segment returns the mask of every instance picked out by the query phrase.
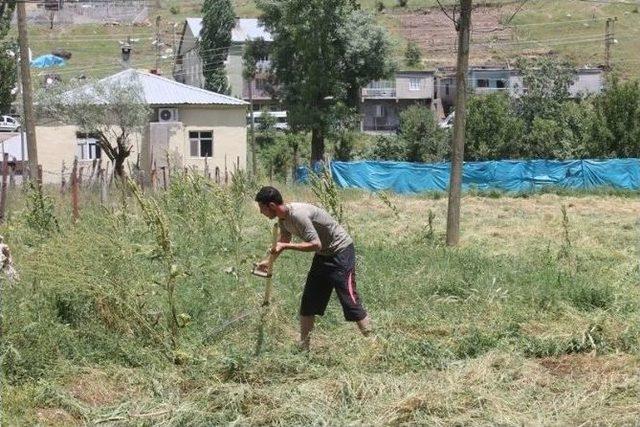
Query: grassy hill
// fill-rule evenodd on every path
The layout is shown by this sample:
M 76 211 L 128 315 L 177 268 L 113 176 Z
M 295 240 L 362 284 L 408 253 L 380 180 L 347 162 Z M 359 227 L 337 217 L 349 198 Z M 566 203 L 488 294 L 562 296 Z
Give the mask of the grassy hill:
M 637 77 L 637 67 L 640 63 L 640 16 L 637 5 L 626 3 L 611 3 L 572 0 L 558 1 L 540 0 L 525 3 L 520 11 L 517 1 L 478 1 L 473 17 L 474 26 L 471 54 L 473 64 L 502 63 L 512 60 L 519 55 L 535 55 L 558 54 L 571 59 L 577 66 L 602 64 L 604 60 L 604 34 L 606 17 L 618 17 L 615 27 L 616 42 L 612 51 L 612 61 L 615 69 L 625 77 Z M 57 71 L 64 77 L 83 74 L 101 77 L 120 69 L 119 42 L 129 36 L 139 40 L 134 47 L 132 63 L 139 68 L 154 68 L 156 51 L 152 42 L 155 37 L 155 25 L 139 27 L 123 26 L 92 25 L 58 26 L 51 30 L 44 26 L 30 26 L 32 47 L 35 55 L 49 52 L 55 48 L 63 48 L 73 52 L 73 57 L 68 66 Z M 455 61 L 455 32 L 451 23 L 435 5 L 435 0 L 409 0 L 407 7 L 397 7 L 395 0 L 384 0 L 385 10 L 378 11 L 373 0 L 361 1 L 363 7 L 376 13 L 379 21 L 389 29 L 395 41 L 394 54 L 400 64 L 408 40 L 416 40 L 423 52 L 423 68 L 430 68 L 440 65 L 452 65 Z M 164 50 L 178 45 L 184 17 L 199 15 L 201 0 L 185 2 L 167 0 L 161 12 L 161 38 L 164 43 L 161 66 L 165 74 L 170 74 L 172 66 L 172 55 Z M 236 13 L 243 17 L 256 16 L 258 12 L 253 1 L 236 0 Z M 152 11 L 149 21 L 153 22 L 156 14 Z

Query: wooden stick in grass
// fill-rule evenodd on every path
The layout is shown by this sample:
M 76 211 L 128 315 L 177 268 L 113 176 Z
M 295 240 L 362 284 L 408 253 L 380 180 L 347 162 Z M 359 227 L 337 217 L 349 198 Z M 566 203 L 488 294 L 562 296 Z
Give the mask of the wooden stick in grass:
M 261 354 L 264 341 L 264 333 L 267 320 L 270 309 L 272 289 L 272 285 L 273 265 L 276 257 L 274 252 L 279 235 L 279 229 L 277 221 L 273 226 L 272 231 L 272 244 L 268 262 L 264 296 L 260 321 L 256 343 L 255 354 L 257 357 Z

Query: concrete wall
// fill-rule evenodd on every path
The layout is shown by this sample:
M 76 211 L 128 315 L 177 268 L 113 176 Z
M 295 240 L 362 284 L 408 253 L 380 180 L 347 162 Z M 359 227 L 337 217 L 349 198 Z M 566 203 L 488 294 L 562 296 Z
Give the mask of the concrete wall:
M 131 164 L 136 163 L 139 152 L 141 165 L 148 177 L 154 160 L 157 168 L 167 166 L 167 153 L 172 167 L 194 167 L 199 170 L 204 170 L 204 158 L 190 157 L 189 131 L 211 131 L 213 135 L 213 157 L 207 159 L 212 177 L 217 166 L 223 175 L 226 160 L 228 170 L 232 171 L 239 159 L 240 169 L 246 169 L 247 143 L 246 106 L 225 107 L 221 106 L 179 108 L 180 122 L 158 123 L 150 123 L 147 129 L 142 133 L 131 136 L 132 150 L 128 159 Z M 68 125 L 51 124 L 37 126 L 36 130 L 38 157 L 38 161 L 43 167 L 43 181 L 47 183 L 60 183 L 61 179 L 60 174 L 63 160 L 69 174 L 77 151 L 77 127 Z M 85 177 L 88 176 L 93 160 L 79 161 L 79 166 L 85 166 Z M 103 168 L 109 160 L 102 152 Z
M 75 158 L 77 154 L 77 127 L 69 125 L 53 124 L 47 125 L 40 125 L 36 127 L 36 137 L 37 143 L 38 163 L 43 167 L 43 182 L 48 183 L 61 183 L 61 172 L 63 160 L 66 168 L 66 180 L 69 181 L 69 175 Z M 138 134 L 132 135 L 130 142 L 133 146 L 131 153 L 128 159 L 130 163 L 136 163 L 142 140 L 142 136 Z M 93 161 L 91 160 L 79 160 L 79 168 L 84 167 L 84 177 L 88 178 Z M 106 154 L 102 153 L 102 167 L 106 169 L 106 165 L 109 161 Z M 109 170 L 112 170 L 112 165 L 109 165 Z
M 409 73 L 404 73 L 398 76 L 397 74 L 395 83 L 396 87 L 396 97 L 399 99 L 434 99 L 434 76 L 431 74 L 417 73 L 413 74 Z M 415 90 L 411 89 L 411 82 L 414 78 L 419 80 L 419 89 Z
M 204 172 L 205 161 L 203 157 L 191 157 L 190 150 L 189 131 L 211 131 L 213 135 L 213 157 L 206 159 L 212 176 L 217 166 L 223 174 L 226 160 L 227 170 L 232 171 L 239 158 L 240 169 L 246 169 L 247 144 L 246 107 L 206 106 L 208 107 L 181 107 L 179 112 L 180 122 L 150 123 L 142 150 L 143 166 L 148 174 L 151 169 L 151 162 L 155 161 L 157 169 L 167 165 L 167 154 L 171 168 L 193 167 Z

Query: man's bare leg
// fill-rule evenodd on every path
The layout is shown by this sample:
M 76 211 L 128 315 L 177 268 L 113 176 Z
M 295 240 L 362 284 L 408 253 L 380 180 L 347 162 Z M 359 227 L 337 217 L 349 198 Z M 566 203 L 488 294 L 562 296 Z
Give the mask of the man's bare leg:
M 300 341 L 299 345 L 302 350 L 309 350 L 310 340 L 310 334 L 314 327 L 315 316 L 300 316 Z
M 359 321 L 357 321 L 357 325 L 361 333 L 365 336 L 369 336 L 372 332 L 372 328 L 370 318 L 368 315 L 366 317 Z

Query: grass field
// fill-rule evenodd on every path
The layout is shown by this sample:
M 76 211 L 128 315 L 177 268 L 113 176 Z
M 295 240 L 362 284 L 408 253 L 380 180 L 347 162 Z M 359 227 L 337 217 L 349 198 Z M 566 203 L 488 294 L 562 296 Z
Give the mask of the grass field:
M 625 78 L 637 77 L 636 69 L 640 61 L 640 16 L 637 5 L 631 4 L 567 0 L 563 1 L 543 0 L 528 2 L 509 22 L 518 2 L 506 1 L 474 1 L 479 7 L 488 6 L 496 11 L 496 20 L 483 25 L 473 37 L 486 41 L 488 46 L 471 48 L 473 63 L 503 63 L 519 55 L 536 55 L 559 54 L 568 58 L 578 66 L 588 65 L 596 66 L 604 62 L 604 35 L 606 18 L 618 17 L 615 27 L 616 44 L 612 47 L 612 62 L 615 69 Z M 125 40 L 128 35 L 141 40 L 134 46 L 132 64 L 136 67 L 149 69 L 155 67 L 155 47 L 151 44 L 155 36 L 155 26 L 146 27 L 89 25 L 49 28 L 42 26 L 30 26 L 32 47 L 35 55 L 48 53 L 55 48 L 64 48 L 71 51 L 74 56 L 65 69 L 56 70 L 64 78 L 85 74 L 89 76 L 103 77 L 121 69 L 118 40 Z M 395 41 L 394 55 L 401 64 L 408 38 L 419 40 L 421 32 L 407 29 L 405 21 L 408 16 L 417 18 L 438 12 L 435 0 L 409 0 L 406 8 L 399 8 L 393 0 L 384 0 L 386 10 L 377 14 L 379 21 L 390 30 Z M 200 0 L 186 2 L 170 0 L 163 2 L 164 8 L 158 14 L 162 17 L 161 40 L 170 47 L 178 43 L 185 17 L 200 15 Z M 424 67 L 431 68 L 455 63 L 455 33 L 451 24 L 443 21 L 448 26 L 443 37 L 448 38 L 444 46 L 439 42 L 433 46 L 422 43 Z M 234 9 L 240 17 L 257 17 L 259 13 L 254 2 L 249 0 L 236 0 Z M 506 24 L 512 33 L 508 40 L 486 38 L 494 29 L 501 28 Z M 160 64 L 165 75 L 171 75 L 173 57 L 169 54 Z M 372 0 L 361 1 L 362 8 L 374 10 L 376 2 Z M 170 13 L 170 6 L 175 6 L 177 14 Z M 152 11 L 150 18 L 152 24 L 156 13 Z M 431 25 L 429 20 L 423 25 Z
M 109 209 L 100 208 L 94 197 L 83 193 L 81 219 L 75 226 L 70 223 L 69 195 L 62 199 L 50 188 L 60 229 L 47 234 L 41 229 L 48 215 L 24 206 L 25 195 L 17 191 L 10 199 L 10 219 L 0 230 L 13 251 L 22 282 L 14 285 L 3 284 L 2 424 L 84 424 L 187 425 L 198 424 L 277 425 L 499 424 L 508 425 L 632 425 L 640 418 L 639 227 L 640 198 L 637 193 L 547 194 L 508 196 L 497 192 L 463 197 L 462 244 L 457 249 L 442 246 L 447 200 L 438 194 L 409 197 L 382 197 L 354 191 L 340 191 L 348 228 L 357 244 L 358 287 L 376 325 L 376 340 L 361 337 L 352 325 L 344 323 L 338 302 L 332 299 L 327 315 L 319 321 L 309 355 L 295 351 L 297 306 L 311 255 L 286 253 L 277 261 L 273 307 L 268 315 L 265 346 L 261 357 L 253 356 L 264 282 L 248 274 L 251 262 L 262 256 L 269 240 L 269 221 L 259 215 L 251 200 L 255 185 L 235 185 L 235 191 L 217 191 L 196 180 L 175 179 L 169 192 L 156 196 L 158 209 L 147 203 L 147 212 L 160 213 L 160 221 L 147 223 L 133 196 L 123 200 L 114 189 Z M 168 344 L 166 280 L 171 277 L 176 283 L 175 301 L 180 327 L 175 349 Z M 173 255 L 170 269 L 155 238 L 159 222 L 166 225 Z M 286 198 L 316 202 L 309 188 L 284 187 Z

